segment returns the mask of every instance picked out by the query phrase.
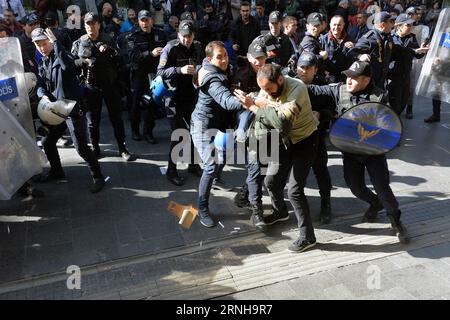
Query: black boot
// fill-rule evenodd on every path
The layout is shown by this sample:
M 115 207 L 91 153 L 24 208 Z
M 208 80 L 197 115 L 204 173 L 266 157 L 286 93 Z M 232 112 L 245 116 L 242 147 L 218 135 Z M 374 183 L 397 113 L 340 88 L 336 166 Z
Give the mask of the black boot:
M 100 148 L 98 144 L 94 143 L 93 142 L 92 149 L 94 154 L 97 159 L 100 159 L 102 157 Z
M 406 111 L 406 119 L 412 119 L 413 117 L 412 109 L 412 105 L 408 105 Z
M 236 194 L 234 198 L 234 202 L 236 206 L 241 208 L 246 207 L 250 205 L 248 198 L 249 193 L 248 191 L 248 187 L 246 183 L 244 183 L 244 184 Z
M 438 117 L 433 114 L 433 115 L 425 119 L 424 118 L 424 122 L 429 123 L 438 122 L 440 121 L 440 117 Z
M 260 203 L 258 204 L 251 204 L 249 209 L 250 209 L 252 215 L 251 216 L 251 220 L 255 228 L 263 232 L 265 232 L 267 229 L 266 225 L 263 218 L 263 211 L 262 204 Z
M 172 168 L 170 166 L 167 170 L 166 175 L 167 179 L 173 184 L 176 186 L 181 186 L 185 184 L 185 182 L 184 178 L 180 177 L 176 168 Z
M 393 229 L 400 242 L 404 244 L 408 243 L 410 239 L 406 229 L 403 225 L 400 220 L 400 209 L 399 212 L 397 216 L 389 215 L 388 216 L 389 218 Z
M 322 197 L 321 198 L 321 207 L 320 216 L 321 224 L 329 224 L 331 220 L 331 205 L 330 196 L 324 196 Z
M 378 212 L 382 210 L 383 208 L 383 206 L 379 200 L 377 199 L 376 201 L 370 204 L 370 206 L 366 211 L 363 217 L 362 222 L 374 223 L 377 220 Z
M 132 124 L 131 128 L 132 130 L 132 139 L 136 141 L 140 141 L 142 140 L 142 136 L 141 136 L 139 128 L 139 124 Z

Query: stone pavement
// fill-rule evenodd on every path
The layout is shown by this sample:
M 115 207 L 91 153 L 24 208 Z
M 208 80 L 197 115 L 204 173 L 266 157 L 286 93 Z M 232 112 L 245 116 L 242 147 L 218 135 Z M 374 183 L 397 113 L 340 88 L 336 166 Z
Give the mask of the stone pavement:
M 188 184 L 182 188 L 173 187 L 161 174 L 160 167 L 164 167 L 168 149 L 168 127 L 165 121 L 158 122 L 157 135 L 162 142 L 157 146 L 129 141 L 129 149 L 138 155 L 137 162 L 123 163 L 117 156 L 107 116 L 103 117 L 102 138 L 105 157 L 101 161 L 106 176 L 110 177 L 106 190 L 92 196 L 87 189 L 89 183 L 88 172 L 73 149 L 60 149 L 68 181 L 42 186 L 48 197 L 41 199 L 16 199 L 0 203 L 0 298 L 154 298 L 161 299 L 181 297 L 192 298 L 249 298 L 277 291 L 277 286 L 289 285 L 296 293 L 304 286 L 297 286 L 296 281 L 307 283 L 312 276 L 322 279 L 325 293 L 318 295 L 312 291 L 298 297 L 332 297 L 342 290 L 341 297 L 358 298 L 375 295 L 400 298 L 406 292 L 415 298 L 423 298 L 408 289 L 407 284 L 423 268 L 436 271 L 429 279 L 421 276 L 419 280 L 437 281 L 446 286 L 437 270 L 446 271 L 447 254 L 435 259 L 432 252 L 445 252 L 448 232 L 445 215 L 450 211 L 448 205 L 450 154 L 448 105 L 443 105 L 442 123 L 429 125 L 422 122 L 431 110 L 431 101 L 420 98 L 414 120 L 404 121 L 405 129 L 403 145 L 389 155 L 393 189 L 403 208 L 405 221 L 416 239 L 407 247 L 399 247 L 384 224 L 367 226 L 357 224 L 366 205 L 355 199 L 346 187 L 342 175 L 342 162 L 339 152 L 330 150 L 330 167 L 333 183 L 333 211 L 336 218 L 330 226 L 317 226 L 318 249 L 301 255 L 287 255 L 285 249 L 295 236 L 295 218 L 276 228 L 266 236 L 254 230 L 249 221 L 249 213 L 232 205 L 233 192 L 213 191 L 211 210 L 224 225 L 211 229 L 202 228 L 196 220 L 190 230 L 180 229 L 175 218 L 167 210 L 168 201 L 173 200 L 183 204 L 195 204 L 198 178 L 188 176 Z M 389 284 L 385 291 L 356 293 L 352 290 L 360 284 L 348 284 L 347 278 L 375 261 L 381 265 L 382 283 Z M 82 266 L 82 289 L 73 291 L 66 288 L 66 268 L 71 265 Z M 241 185 L 245 170 L 241 166 L 227 166 L 223 178 L 235 187 Z M 315 181 L 311 176 L 307 189 L 314 217 L 317 221 L 320 202 Z M 391 265 L 389 260 L 403 255 L 415 261 Z M 435 260 L 416 263 L 415 254 Z M 433 297 L 446 297 L 446 291 L 438 289 Z M 400 279 L 401 283 L 393 283 L 393 279 Z

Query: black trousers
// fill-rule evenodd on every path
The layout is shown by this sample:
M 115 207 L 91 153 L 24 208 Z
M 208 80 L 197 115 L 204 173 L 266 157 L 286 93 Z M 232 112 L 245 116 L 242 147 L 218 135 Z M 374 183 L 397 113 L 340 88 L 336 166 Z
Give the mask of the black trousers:
M 401 114 L 408 104 L 410 96 L 410 74 L 408 74 L 393 78 L 390 82 L 387 87 L 388 88 L 389 100 L 391 106 L 394 111 L 399 115 Z
M 374 202 L 378 199 L 386 210 L 388 215 L 397 216 L 399 217 L 399 205 L 390 187 L 390 181 L 388 165 L 385 155 L 369 156 L 362 156 L 345 153 L 343 153 L 344 177 L 347 184 L 353 194 L 358 198 L 370 204 Z M 369 175 L 370 179 L 377 194 L 374 194 L 367 186 L 365 180 L 365 172 L 366 168 Z
M 92 150 L 88 145 L 88 139 L 86 121 L 85 115 L 80 110 L 78 106 L 76 106 L 67 120 L 58 126 L 49 126 L 49 132 L 42 140 L 42 144 L 47 157 L 50 163 L 51 169 L 54 172 L 59 172 L 63 171 L 60 158 L 56 144 L 58 140 L 64 133 L 67 127 L 70 134 L 74 145 L 78 153 L 87 163 L 91 174 L 93 178 L 103 178 L 98 161 Z
M 315 237 L 308 203 L 304 191 L 307 178 L 316 156 L 318 141 L 318 133 L 316 131 L 309 137 L 301 141 L 286 148 L 280 144 L 279 159 L 279 163 L 269 163 L 265 184 L 272 201 L 272 206 L 274 210 L 282 214 L 287 214 L 288 212 L 284 199 L 284 188 L 289 176 L 288 195 L 289 199 L 294 209 L 298 224 L 301 240 L 307 240 L 315 242 Z
M 327 164 L 328 162 L 328 155 L 325 142 L 326 130 L 320 130 L 319 133 L 317 152 L 312 168 L 318 184 L 320 196 L 323 197 L 330 197 L 332 188 L 331 179 Z
M 119 88 L 117 84 L 111 84 L 113 85 L 104 86 L 97 90 L 88 89 L 85 98 L 87 122 L 90 136 L 91 143 L 94 145 L 98 145 L 100 140 L 100 125 L 102 109 L 102 102 L 104 98 L 110 121 L 113 127 L 114 133 L 119 149 L 123 148 L 125 143 L 125 137 L 124 124 L 122 119 L 121 100 Z
M 148 82 L 148 78 L 131 78 L 131 93 L 132 97 L 131 112 L 130 111 L 131 119 L 131 127 L 134 132 L 138 133 L 140 132 L 141 114 L 141 106 L 140 102 L 143 95 L 149 88 Z M 152 131 L 155 126 L 155 110 L 156 106 L 151 102 L 147 109 L 144 118 L 144 134 L 152 134 Z

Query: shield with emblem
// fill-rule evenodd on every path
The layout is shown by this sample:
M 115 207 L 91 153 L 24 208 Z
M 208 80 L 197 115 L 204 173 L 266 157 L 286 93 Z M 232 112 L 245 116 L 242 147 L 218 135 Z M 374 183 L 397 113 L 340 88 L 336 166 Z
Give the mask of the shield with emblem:
M 331 143 L 342 152 L 363 155 L 379 155 L 387 153 L 400 144 L 402 133 L 402 124 L 398 116 L 392 109 L 385 105 L 377 102 L 367 102 L 355 106 L 348 110 L 339 117 L 333 125 L 329 135 Z

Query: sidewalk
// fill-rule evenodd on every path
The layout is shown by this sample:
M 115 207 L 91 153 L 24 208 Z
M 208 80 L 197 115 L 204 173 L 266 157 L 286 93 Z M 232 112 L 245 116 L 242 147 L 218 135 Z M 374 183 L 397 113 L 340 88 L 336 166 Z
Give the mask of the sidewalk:
M 392 188 L 401 204 L 406 223 L 417 238 L 407 247 L 398 247 L 384 224 L 370 231 L 354 226 L 367 206 L 350 194 L 342 177 L 342 161 L 339 151 L 330 151 L 330 164 L 333 185 L 333 210 L 335 217 L 333 224 L 325 228 L 317 225 L 318 248 L 305 255 L 278 256 L 295 237 L 295 217 L 266 236 L 254 230 L 249 221 L 250 215 L 246 210 L 235 207 L 232 200 L 235 192 L 212 191 L 211 210 L 223 225 L 212 229 L 205 229 L 196 220 L 190 230 L 183 230 L 167 209 L 169 201 L 195 205 L 198 179 L 183 172 L 189 181 L 182 188 L 172 186 L 161 173 L 160 168 L 166 165 L 170 129 L 165 121 L 158 122 L 156 135 L 161 142 L 157 146 L 129 141 L 129 150 L 139 155 L 136 162 L 124 163 L 115 154 L 117 150 L 107 116 L 103 117 L 102 139 L 105 143 L 101 149 L 106 156 L 101 162 L 105 175 L 110 177 L 106 189 L 97 195 L 89 194 L 88 187 L 90 182 L 88 171 L 73 149 L 60 149 L 68 181 L 57 184 L 40 185 L 47 195 L 44 199 L 15 199 L 0 203 L 0 298 L 86 298 L 111 294 L 110 298 L 171 298 L 181 294 L 179 283 L 187 288 L 195 282 L 194 291 L 207 293 L 210 288 L 216 293 L 201 298 L 227 297 L 233 298 L 270 290 L 272 284 L 313 274 L 334 275 L 329 269 L 309 272 L 307 268 L 329 264 L 328 258 L 336 256 L 336 268 L 353 263 L 365 263 L 391 255 L 412 254 L 419 249 L 447 241 L 445 214 L 449 213 L 448 201 L 450 188 L 450 144 L 448 140 L 450 125 L 449 112 L 443 112 L 440 123 L 429 125 L 423 123 L 423 118 L 431 112 L 431 100 L 419 99 L 413 120 L 405 121 L 404 140 L 401 147 L 388 155 L 392 178 Z M 241 283 L 234 271 L 225 271 L 229 263 L 239 271 L 246 262 L 259 257 L 257 264 L 269 265 L 269 261 L 284 261 L 284 265 L 268 272 L 264 270 L 254 271 L 269 282 L 250 281 Z M 84 284 L 82 290 L 69 291 L 66 287 L 66 268 L 71 265 L 81 265 Z M 313 218 L 317 222 L 320 205 L 316 183 L 311 175 L 306 192 L 309 197 Z M 241 186 L 245 173 L 243 166 L 227 166 L 223 177 L 230 185 Z M 306 264 L 303 273 L 292 272 L 292 266 L 297 266 L 309 253 L 321 261 Z M 432 231 L 422 233 L 420 223 L 428 223 Z M 209 269 L 217 271 L 206 280 L 202 277 Z M 270 209 L 270 200 L 265 196 L 266 214 Z M 199 285 L 214 282 L 207 290 Z M 383 275 L 395 270 L 381 268 Z M 336 282 L 337 290 L 343 286 L 337 277 Z M 355 255 L 355 260 L 347 259 L 345 255 Z M 281 279 L 267 274 L 281 275 Z M 414 221 L 415 211 L 419 220 Z M 448 110 L 446 104 L 441 109 Z

